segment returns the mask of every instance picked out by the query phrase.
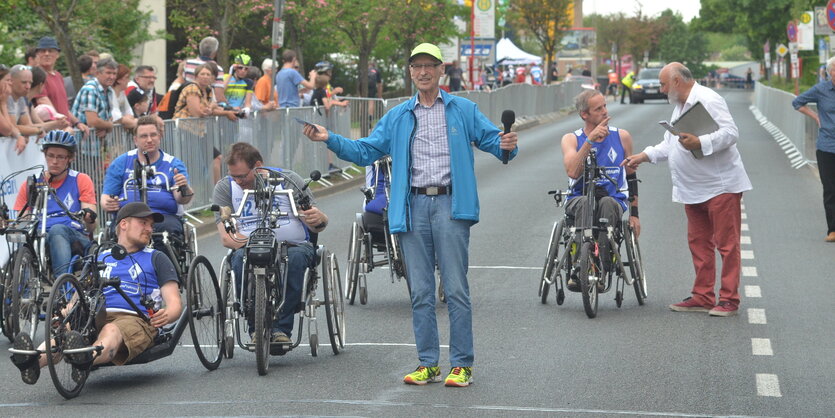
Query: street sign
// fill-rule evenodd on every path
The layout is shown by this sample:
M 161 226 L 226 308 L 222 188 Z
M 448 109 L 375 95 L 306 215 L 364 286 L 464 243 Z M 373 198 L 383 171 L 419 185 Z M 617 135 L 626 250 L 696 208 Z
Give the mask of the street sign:
M 283 45 L 284 35 L 284 31 L 285 23 L 282 19 L 281 21 L 274 21 L 272 28 L 272 44 L 274 48 L 278 48 Z
M 489 56 L 494 46 L 495 42 L 494 40 L 483 41 L 481 40 L 477 40 L 474 45 L 475 47 L 475 54 L 472 53 L 471 43 L 467 42 L 462 43 L 460 47 L 462 56 L 468 56 L 472 55 L 479 56 Z
M 785 56 L 789 51 L 785 44 L 780 44 L 779 43 L 776 49 L 776 53 L 781 57 L 785 57 Z
M 765 52 L 764 55 L 765 68 L 770 68 L 771 66 L 771 61 L 770 52 Z
M 796 54 L 799 50 L 799 48 L 798 43 L 794 42 L 790 42 L 788 46 L 789 52 L 792 53 Z
M 827 20 L 830 28 L 835 31 L 835 0 L 829 0 L 827 4 L 826 9 Z
M 826 6 L 816 6 L 814 9 L 814 35 L 830 35 L 834 33 L 832 28 L 830 28 L 829 23 L 827 17 Z
M 792 42 L 797 42 L 798 36 L 798 30 L 797 25 L 794 21 L 790 21 L 787 25 L 787 36 L 789 41 Z
M 801 14 L 799 21 L 797 24 L 798 36 L 798 42 L 800 50 L 810 51 L 815 49 L 814 32 L 814 26 L 812 22 L 813 11 L 806 11 Z

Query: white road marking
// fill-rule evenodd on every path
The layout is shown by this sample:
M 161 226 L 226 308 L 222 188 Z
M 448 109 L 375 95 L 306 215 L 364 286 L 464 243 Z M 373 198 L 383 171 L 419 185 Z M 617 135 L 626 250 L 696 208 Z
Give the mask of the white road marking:
M 777 375 L 773 374 L 756 374 L 756 378 L 757 392 L 759 396 L 778 397 L 782 397 L 779 385 L 779 381 Z
M 751 237 L 749 236 L 741 236 L 740 239 L 740 244 L 751 244 Z
M 753 250 L 741 250 L 741 258 L 744 259 L 755 259 Z
M 747 223 L 742 223 L 741 226 L 741 231 L 749 231 L 749 227 Z
M 751 324 L 767 324 L 765 309 L 753 308 L 747 309 L 748 317 L 748 322 Z
M 386 343 L 364 342 L 359 342 L 357 343 L 346 343 L 345 346 L 375 346 L 398 347 L 416 347 L 415 343 Z M 192 344 L 182 344 L 179 346 L 192 348 L 195 346 Z M 438 346 L 441 348 L 449 348 L 449 346 L 447 345 L 442 344 Z M 217 347 L 214 345 L 201 345 L 201 347 Z M 299 346 L 309 346 L 309 344 L 300 343 Z
M 758 298 L 762 297 L 761 293 L 761 289 L 760 286 L 756 285 L 745 285 L 744 288 L 744 292 L 746 297 L 753 298 Z
M 752 354 L 762 356 L 773 356 L 773 351 L 771 346 L 770 339 L 766 338 L 751 338 L 752 350 Z
M 544 268 L 541 266 L 537 267 L 521 266 L 472 266 L 468 266 L 469 269 L 500 269 L 523 270 L 541 270 Z M 379 267 L 384 270 L 388 270 L 389 266 L 385 265 L 386 266 Z
M 742 212 L 741 215 L 741 219 L 747 219 L 747 214 L 744 212 Z
M 753 266 L 743 266 L 742 269 L 742 275 L 748 277 L 757 277 L 758 275 L 757 271 L 757 267 Z

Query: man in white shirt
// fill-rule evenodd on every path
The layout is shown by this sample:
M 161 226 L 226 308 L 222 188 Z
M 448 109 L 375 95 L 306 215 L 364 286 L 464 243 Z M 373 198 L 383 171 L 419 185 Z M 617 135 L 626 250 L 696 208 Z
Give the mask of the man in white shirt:
M 740 241 L 742 192 L 752 189 L 737 148 L 738 130 L 730 114 L 725 100 L 714 91 L 695 82 L 689 69 L 680 63 L 673 62 L 664 67 L 660 73 L 661 91 L 667 94 L 671 103 L 675 104 L 671 121 L 700 101 L 720 128 L 714 132 L 699 137 L 686 133 L 676 136 L 666 131 L 663 141 L 656 145 L 647 147 L 639 154 L 626 158 L 623 164 L 633 168 L 644 162 L 669 161 L 673 186 L 672 193 L 673 201 L 683 203 L 688 221 L 688 239 L 696 274 L 692 295 L 682 302 L 670 305 L 671 310 L 681 312 L 708 312 L 712 316 L 731 316 L 737 314 L 740 300 L 738 291 L 741 265 Z M 716 276 L 715 250 L 722 256 L 721 285 L 718 306 L 714 291 Z M 701 150 L 704 157 L 698 160 L 692 155 L 692 150 Z

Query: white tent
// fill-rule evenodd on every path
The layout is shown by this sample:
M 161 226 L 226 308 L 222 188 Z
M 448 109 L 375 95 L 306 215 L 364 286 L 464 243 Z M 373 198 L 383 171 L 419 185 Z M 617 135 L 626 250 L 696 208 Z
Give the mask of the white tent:
M 538 56 L 525 52 L 515 45 L 512 41 L 507 38 L 503 38 L 496 44 L 496 60 L 501 64 L 511 64 L 515 65 L 536 63 L 534 64 L 541 64 L 542 58 Z

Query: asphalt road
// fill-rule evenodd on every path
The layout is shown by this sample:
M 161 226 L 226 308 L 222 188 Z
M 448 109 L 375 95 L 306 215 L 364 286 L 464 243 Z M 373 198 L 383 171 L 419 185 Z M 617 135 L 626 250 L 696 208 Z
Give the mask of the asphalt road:
M 686 241 L 684 207 L 671 202 L 669 167 L 644 164 L 639 173 L 643 233 L 640 240 L 651 293 L 645 306 L 638 306 L 633 292 L 627 292 L 623 307 L 617 309 L 612 292 L 602 295 L 597 319 L 586 318 L 579 294 L 569 293 L 564 304 L 540 304 L 536 289 L 552 223 L 561 215 L 546 191 L 566 186 L 558 139 L 581 125 L 576 114 L 520 133 L 520 155 L 506 167 L 484 153 L 476 153 L 482 221 L 472 229 L 469 278 L 473 302 L 476 350 L 475 385 L 465 389 L 406 386 L 400 379 L 417 364 L 405 283 L 390 283 L 388 270 L 377 269 L 369 278 L 369 304 L 346 306 L 348 347 L 335 357 L 324 343 L 317 358 L 304 345 L 282 357 L 272 357 L 268 376 L 258 377 L 253 354 L 240 352 L 210 373 L 199 364 L 187 333 L 173 356 L 145 365 L 103 369 L 93 373 L 80 397 L 66 402 L 53 388 L 46 370 L 36 386 L 23 385 L 10 361 L 0 362 L 0 416 L 122 416 L 251 415 L 410 416 L 451 415 L 480 416 L 832 416 L 833 402 L 833 328 L 827 324 L 834 315 L 832 286 L 835 244 L 826 244 L 820 185 L 812 169 L 793 170 L 779 147 L 751 116 L 749 92 L 727 92 L 725 96 L 742 135 L 738 145 L 755 190 L 744 195 L 745 219 L 741 315 L 730 318 L 713 318 L 703 314 L 669 312 L 667 305 L 688 297 L 694 274 Z M 631 131 L 638 150 L 659 141 L 663 130 L 655 122 L 670 117 L 671 106 L 658 100 L 642 105 L 610 104 L 611 124 Z M 319 241 L 337 253 L 344 273 L 350 224 L 363 199 L 358 191 L 352 190 L 319 199 L 319 205 L 332 219 Z M 200 239 L 200 252 L 217 264 L 224 253 L 215 234 Z M 446 307 L 438 304 L 442 345 L 448 340 Z M 448 370 L 448 352 L 443 348 L 440 366 Z M 320 330 L 327 325 L 320 310 Z

